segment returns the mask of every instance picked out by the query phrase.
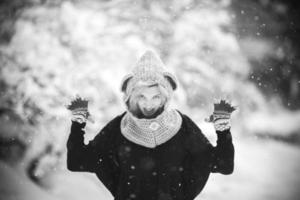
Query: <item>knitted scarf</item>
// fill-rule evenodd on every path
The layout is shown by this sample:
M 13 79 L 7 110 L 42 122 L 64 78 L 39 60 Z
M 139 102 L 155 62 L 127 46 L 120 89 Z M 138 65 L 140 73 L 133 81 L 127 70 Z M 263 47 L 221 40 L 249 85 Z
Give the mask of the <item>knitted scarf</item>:
M 135 117 L 129 112 L 126 113 L 121 122 L 121 131 L 122 135 L 130 141 L 139 145 L 150 148 L 154 148 L 157 146 L 166 142 L 174 136 L 178 132 L 180 128 L 182 123 L 182 119 L 179 113 L 175 109 L 165 110 L 165 111 L 155 118 L 151 119 L 140 119 Z

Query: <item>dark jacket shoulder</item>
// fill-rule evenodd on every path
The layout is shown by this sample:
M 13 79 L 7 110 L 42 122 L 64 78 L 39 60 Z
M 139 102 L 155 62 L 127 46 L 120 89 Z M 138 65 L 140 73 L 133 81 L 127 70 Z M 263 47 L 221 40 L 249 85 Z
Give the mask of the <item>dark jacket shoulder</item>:
M 213 147 L 207 138 L 193 120 L 188 116 L 179 112 L 182 117 L 182 129 L 185 135 L 185 145 L 188 150 L 192 153 L 199 153 L 202 151 L 208 150 L 206 149 Z
M 91 142 L 90 140 L 90 146 L 96 150 L 100 150 L 107 151 L 112 148 L 113 148 L 112 144 L 113 144 L 115 139 L 118 135 L 120 132 L 120 124 L 121 120 L 125 113 L 122 113 L 114 118 L 105 125 L 99 132 Z
M 124 116 L 126 112 L 123 112 L 123 113 L 117 116 L 107 123 L 101 130 L 97 135 L 96 138 L 99 135 L 110 135 L 117 134 L 118 130 L 120 129 L 120 125 L 122 117 Z

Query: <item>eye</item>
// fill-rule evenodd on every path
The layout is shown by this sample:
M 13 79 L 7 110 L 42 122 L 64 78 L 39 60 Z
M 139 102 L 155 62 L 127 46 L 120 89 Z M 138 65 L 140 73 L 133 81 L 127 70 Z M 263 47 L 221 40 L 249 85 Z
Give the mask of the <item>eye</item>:
M 160 99 L 161 97 L 161 95 L 156 95 L 152 98 L 155 99 Z
M 145 99 L 145 96 L 141 94 L 136 97 L 141 100 Z

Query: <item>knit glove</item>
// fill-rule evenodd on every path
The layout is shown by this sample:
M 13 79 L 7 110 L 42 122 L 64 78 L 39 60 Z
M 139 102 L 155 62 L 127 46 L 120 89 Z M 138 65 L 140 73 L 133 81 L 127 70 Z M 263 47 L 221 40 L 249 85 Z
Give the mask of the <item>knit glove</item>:
M 78 96 L 73 100 L 71 101 L 70 105 L 67 106 L 67 109 L 71 111 L 72 115 L 71 121 L 72 120 L 73 122 L 84 123 L 85 123 L 90 115 L 89 111 L 88 110 L 88 100 L 82 98 Z
M 215 103 L 214 106 L 214 110 L 212 115 L 207 119 L 205 120 L 208 122 L 212 122 L 214 123 L 214 127 L 216 131 L 223 131 L 227 130 L 231 128 L 230 117 L 231 117 L 231 113 L 236 110 L 236 107 L 232 106 L 229 102 L 225 102 L 227 101 L 221 99 L 220 102 Z

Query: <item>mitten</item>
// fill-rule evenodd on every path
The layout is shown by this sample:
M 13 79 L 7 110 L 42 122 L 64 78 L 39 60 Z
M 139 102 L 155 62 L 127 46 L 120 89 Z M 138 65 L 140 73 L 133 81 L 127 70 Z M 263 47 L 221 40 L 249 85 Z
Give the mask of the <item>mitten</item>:
M 220 102 L 214 104 L 214 109 L 213 114 L 209 117 L 210 118 L 205 120 L 208 122 L 212 122 L 214 123 L 214 127 L 216 131 L 222 131 L 227 130 L 231 128 L 230 118 L 233 111 L 236 110 L 236 107 L 233 107 L 230 103 L 225 101 L 226 100 L 220 100 Z
M 72 118 L 71 120 L 75 122 L 81 123 L 85 123 L 90 115 L 88 111 L 88 100 L 84 99 L 80 98 L 82 97 L 77 96 L 76 99 L 72 100 L 70 105 L 67 106 L 67 110 L 68 108 L 72 113 Z

